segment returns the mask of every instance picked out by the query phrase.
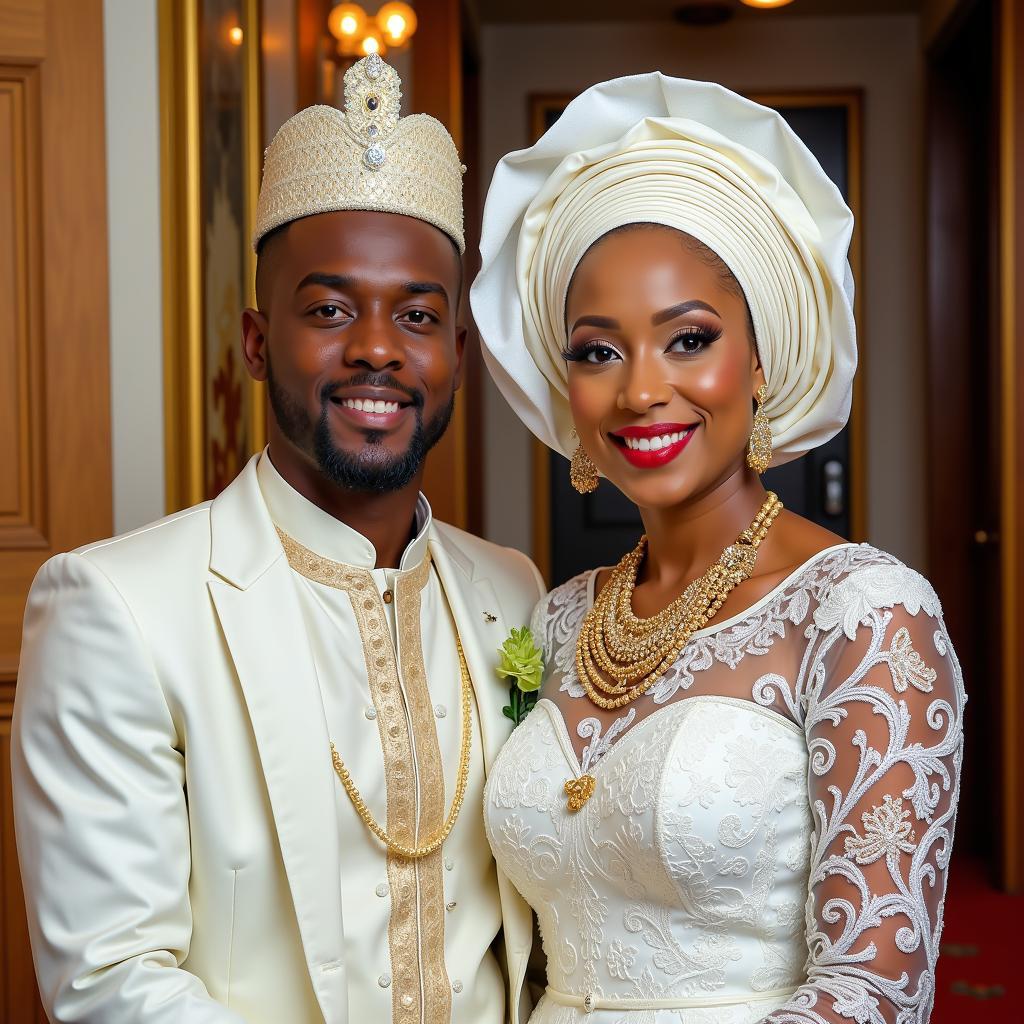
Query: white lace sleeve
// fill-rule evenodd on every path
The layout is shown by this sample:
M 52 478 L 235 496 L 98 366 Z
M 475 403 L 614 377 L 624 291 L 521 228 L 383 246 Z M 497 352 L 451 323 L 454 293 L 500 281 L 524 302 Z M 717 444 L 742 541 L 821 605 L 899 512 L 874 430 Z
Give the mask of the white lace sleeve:
M 934 997 L 934 979 L 962 756 L 962 718 L 965 701 L 961 673 L 942 620 L 938 601 L 928 582 L 905 566 L 888 564 L 859 570 L 835 586 L 816 611 L 801 676 L 803 722 L 809 751 L 809 798 L 814 824 L 806 920 L 807 955 L 806 982 L 786 1005 L 765 1018 L 773 1024 L 856 1022 L 860 1024 L 927 1024 Z

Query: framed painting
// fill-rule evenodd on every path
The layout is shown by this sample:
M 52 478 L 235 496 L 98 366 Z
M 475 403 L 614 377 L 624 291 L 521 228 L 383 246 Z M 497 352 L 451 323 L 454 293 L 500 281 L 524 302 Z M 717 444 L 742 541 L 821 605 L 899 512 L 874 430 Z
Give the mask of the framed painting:
M 253 303 L 255 259 L 250 243 L 258 187 L 261 149 L 258 0 L 160 0 L 160 50 L 164 257 L 164 404 L 167 510 L 174 510 L 216 496 L 265 442 L 265 397 L 262 386 L 250 381 L 240 357 L 238 317 L 243 306 Z
M 751 99 L 780 111 L 839 187 L 857 221 L 849 255 L 856 287 L 855 315 L 861 335 L 858 340 L 860 360 L 850 422 L 836 438 L 802 458 L 766 473 L 765 484 L 779 494 L 787 507 L 852 540 L 864 540 L 866 525 L 866 449 L 864 437 L 863 391 L 865 348 L 862 337 L 864 318 L 861 263 L 863 225 L 862 214 L 862 97 L 859 91 L 784 91 L 747 93 Z M 615 488 L 607 485 L 588 495 L 578 495 L 570 486 L 567 461 L 534 440 L 533 477 L 533 558 L 549 584 L 555 586 L 588 567 L 614 564 L 632 546 L 643 529 L 637 509 Z M 529 144 L 537 140 L 560 116 L 574 94 L 533 94 L 528 99 Z

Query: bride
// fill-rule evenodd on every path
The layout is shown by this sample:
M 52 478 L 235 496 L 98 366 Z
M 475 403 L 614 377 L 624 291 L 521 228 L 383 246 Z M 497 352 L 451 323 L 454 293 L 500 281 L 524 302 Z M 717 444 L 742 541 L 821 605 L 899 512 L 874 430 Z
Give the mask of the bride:
M 546 444 L 570 456 L 573 485 L 586 492 L 603 476 L 639 506 L 646 534 L 616 567 L 584 573 L 551 592 L 538 606 L 532 627 L 546 661 L 542 698 L 509 740 L 488 779 L 485 822 L 497 861 L 536 911 L 547 961 L 547 991 L 531 1017 L 532 1024 L 749 1024 L 756 1021 L 921 1024 L 929 1020 L 962 753 L 963 685 L 937 598 L 924 577 L 870 545 L 849 543 L 788 511 L 761 484 L 760 473 L 826 442 L 847 422 L 856 357 L 848 251 L 853 219 L 835 187 L 780 116 L 720 87 L 650 74 L 603 83 L 582 94 L 533 148 L 505 156 L 494 175 L 484 214 L 483 268 L 471 296 L 491 372 L 515 411 Z

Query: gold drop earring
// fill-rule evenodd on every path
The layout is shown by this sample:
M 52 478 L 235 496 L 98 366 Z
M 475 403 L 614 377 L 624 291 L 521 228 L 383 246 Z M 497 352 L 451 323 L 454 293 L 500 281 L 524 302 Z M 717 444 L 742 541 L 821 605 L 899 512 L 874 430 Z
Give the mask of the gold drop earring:
M 747 465 L 759 475 L 763 474 L 768 468 L 773 456 L 773 445 L 769 419 L 764 411 L 764 406 L 768 393 L 767 385 L 763 384 L 758 390 L 756 397 L 757 405 L 754 417 L 753 427 L 748 444 L 746 457 Z
M 579 442 L 577 431 L 573 428 L 570 435 L 578 442 L 571 459 L 570 468 L 570 481 L 575 490 L 581 494 L 591 493 L 597 488 L 599 480 L 595 464 Z

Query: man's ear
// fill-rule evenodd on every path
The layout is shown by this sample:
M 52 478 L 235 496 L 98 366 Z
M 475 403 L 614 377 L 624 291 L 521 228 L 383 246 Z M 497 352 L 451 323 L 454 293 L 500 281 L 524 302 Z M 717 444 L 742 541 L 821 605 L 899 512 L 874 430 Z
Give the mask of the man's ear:
M 467 337 L 467 329 L 464 325 L 456 328 L 455 344 L 456 348 L 456 368 L 454 384 L 455 390 L 460 389 L 463 381 L 464 371 L 465 344 Z
M 249 375 L 255 380 L 264 382 L 267 378 L 267 337 L 268 321 L 266 316 L 257 309 L 247 308 L 242 311 L 241 323 L 242 331 L 241 343 L 243 360 Z

